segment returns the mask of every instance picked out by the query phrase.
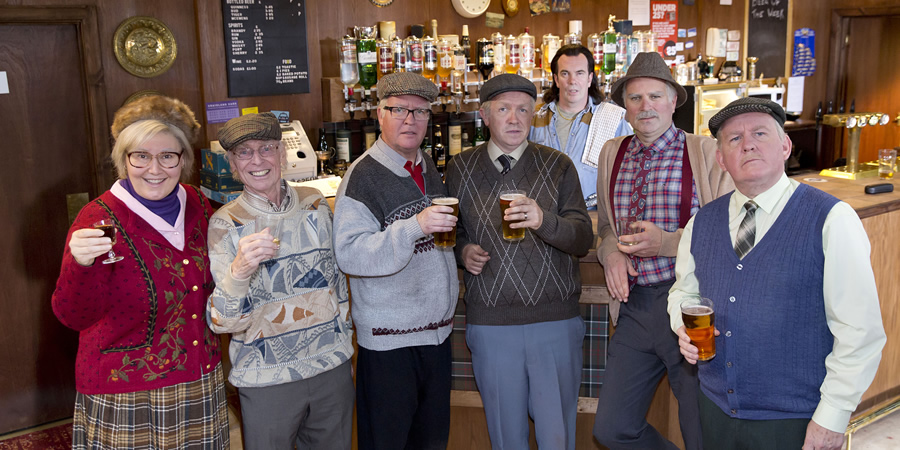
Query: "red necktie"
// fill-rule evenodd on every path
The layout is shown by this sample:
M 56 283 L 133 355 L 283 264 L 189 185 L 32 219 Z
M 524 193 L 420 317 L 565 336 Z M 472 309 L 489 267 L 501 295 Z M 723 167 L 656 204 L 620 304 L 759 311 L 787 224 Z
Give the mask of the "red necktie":
M 425 193 L 424 179 L 422 175 L 422 166 L 418 165 L 413 166 L 412 162 L 407 161 L 404 167 L 411 175 L 413 179 L 423 194 Z

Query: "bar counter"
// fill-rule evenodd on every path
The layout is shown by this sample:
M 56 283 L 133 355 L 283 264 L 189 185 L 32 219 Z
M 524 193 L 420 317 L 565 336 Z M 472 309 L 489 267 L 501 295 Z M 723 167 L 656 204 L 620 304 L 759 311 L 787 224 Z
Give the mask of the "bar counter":
M 863 396 L 861 403 L 851 420 L 851 426 L 864 421 L 883 406 L 897 401 L 900 395 L 900 285 L 897 275 L 900 270 L 900 195 L 898 183 L 894 180 L 895 192 L 872 195 L 864 193 L 864 186 L 885 181 L 876 179 L 850 180 L 822 177 L 817 174 L 807 174 L 793 177 L 799 181 L 820 189 L 846 202 L 857 211 L 868 234 L 872 248 L 871 257 L 881 306 L 884 325 L 888 338 L 875 380 Z M 453 390 L 451 398 L 452 410 L 449 449 L 486 449 L 490 447 L 481 401 L 477 391 Z M 647 420 L 664 435 L 683 448 L 677 416 L 677 403 L 664 377 L 657 389 Z M 602 269 L 593 250 L 580 261 L 583 288 L 580 302 L 584 304 L 608 304 L 610 300 Z M 576 448 L 581 449 L 603 449 L 593 438 L 591 433 L 597 402 L 596 398 L 580 397 L 578 407 Z M 531 448 L 537 448 L 533 438 L 533 425 Z M 592 219 L 596 222 L 596 212 L 591 212 Z

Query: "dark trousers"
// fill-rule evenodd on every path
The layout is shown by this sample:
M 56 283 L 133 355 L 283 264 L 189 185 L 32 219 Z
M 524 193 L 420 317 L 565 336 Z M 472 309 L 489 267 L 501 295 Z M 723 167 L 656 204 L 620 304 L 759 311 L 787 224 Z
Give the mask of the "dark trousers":
M 680 426 L 686 449 L 697 450 L 702 448 L 698 400 L 699 384 L 696 367 L 685 362 L 680 352 L 675 334 L 671 331 L 667 309 L 667 296 L 673 281 L 654 286 L 635 286 L 630 293 L 628 303 L 622 303 L 616 331 L 609 343 L 607 364 L 603 384 L 600 390 L 593 432 L 600 443 L 612 449 L 678 449 L 675 445 L 664 437 L 646 421 L 646 415 L 658 384 L 664 373 L 668 373 L 670 385 L 679 405 Z
M 449 439 L 450 408 L 451 348 L 449 338 L 437 346 L 415 346 L 386 351 L 374 351 L 359 347 L 357 366 L 357 412 L 358 442 L 360 450 L 397 450 L 401 449 L 420 450 L 445 449 Z
M 793 450 L 800 449 L 803 445 L 810 419 L 752 420 L 739 419 L 730 417 L 705 395 L 701 391 L 699 400 L 704 445 L 706 449 L 725 450 Z

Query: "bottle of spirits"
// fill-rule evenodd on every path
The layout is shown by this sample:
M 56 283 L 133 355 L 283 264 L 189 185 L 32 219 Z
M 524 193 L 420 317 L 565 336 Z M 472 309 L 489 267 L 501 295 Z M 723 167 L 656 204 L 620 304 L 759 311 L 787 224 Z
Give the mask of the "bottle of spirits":
M 524 33 L 520 34 L 518 38 L 520 49 L 520 72 L 523 77 L 531 79 L 535 65 L 535 45 L 534 36 L 529 34 L 529 28 L 526 26 Z
M 475 143 L 475 147 L 485 143 L 485 139 L 484 130 L 482 124 L 482 118 L 476 118 L 475 123 L 475 135 L 474 139 Z
M 446 164 L 446 154 L 444 146 L 442 143 L 441 131 L 439 126 L 435 126 L 436 129 L 434 135 L 434 143 L 432 146 L 432 152 L 436 167 L 439 172 L 443 174 Z
M 607 76 L 613 72 L 616 68 L 617 38 L 617 34 L 614 28 L 613 23 L 615 19 L 615 15 L 610 15 L 608 19 L 608 29 L 603 36 L 603 61 L 602 70 Z
M 471 63 L 471 47 L 469 35 L 468 25 L 462 25 L 462 32 L 460 40 L 460 45 L 465 55 L 466 63 L 467 65 Z

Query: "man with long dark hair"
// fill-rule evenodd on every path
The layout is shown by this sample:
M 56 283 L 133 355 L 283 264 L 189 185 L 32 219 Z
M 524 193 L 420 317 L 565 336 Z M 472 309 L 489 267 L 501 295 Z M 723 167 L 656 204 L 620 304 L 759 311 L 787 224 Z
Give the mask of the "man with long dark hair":
M 600 147 L 610 138 L 632 134 L 632 130 L 624 115 L 625 110 L 610 102 L 604 102 L 598 80 L 593 71 L 595 62 L 590 51 L 582 45 L 573 44 L 564 46 L 558 50 L 551 62 L 554 83 L 543 94 L 544 105 L 538 110 L 533 119 L 529 140 L 564 152 L 572 159 L 576 167 L 587 206 L 592 209 L 596 204 L 597 158 Z M 596 136 L 590 140 L 597 151 L 593 152 L 586 148 L 591 134 Z

